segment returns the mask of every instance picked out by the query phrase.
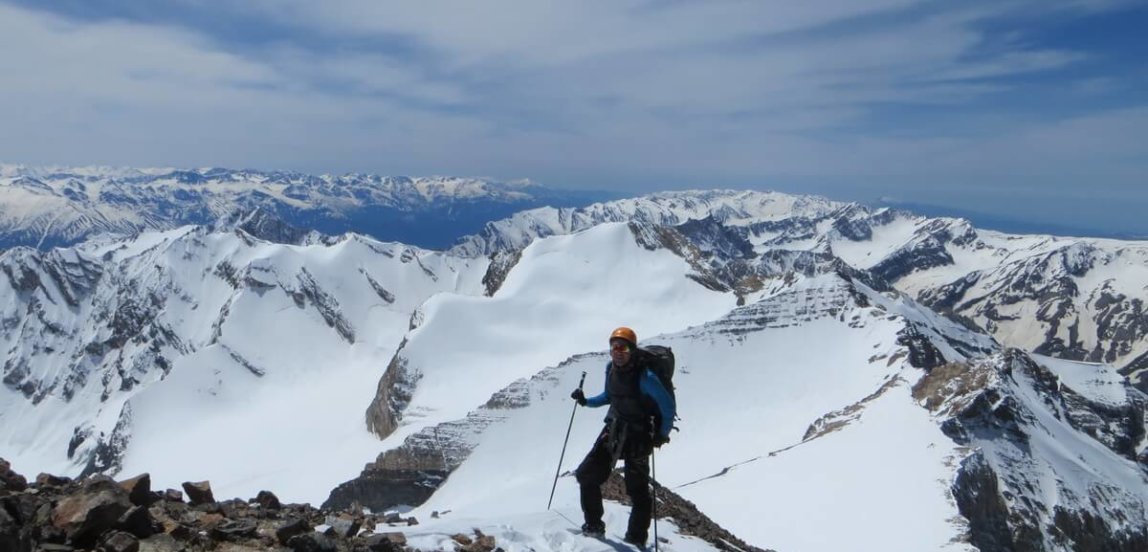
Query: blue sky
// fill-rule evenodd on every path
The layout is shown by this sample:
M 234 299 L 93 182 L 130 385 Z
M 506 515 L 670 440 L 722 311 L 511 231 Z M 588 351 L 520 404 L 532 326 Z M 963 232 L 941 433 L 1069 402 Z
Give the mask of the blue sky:
M 578 1 L 417 2 L 278 0 L 216 1 L 0 0 L 0 122 L 0 161 L 37 165 L 216 166 L 332 173 L 435 174 L 533 180 L 556 187 L 632 190 L 729 187 L 816 193 L 843 200 L 907 202 L 1103 233 L 1148 235 L 1148 40 L 1148 1 L 934 0 Z

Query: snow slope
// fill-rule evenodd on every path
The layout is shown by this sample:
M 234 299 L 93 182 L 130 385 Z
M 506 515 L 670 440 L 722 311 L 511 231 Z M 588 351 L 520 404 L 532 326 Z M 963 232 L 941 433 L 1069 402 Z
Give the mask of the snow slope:
M 19 249 L 0 254 L 0 339 L 10 352 L 0 393 L 0 454 L 17 465 L 66 474 L 103 469 L 151 472 L 157 488 L 208 478 L 220 497 L 249 497 L 267 487 L 288 501 L 317 501 L 374 457 L 430 442 L 450 476 L 414 514 L 423 523 L 409 531 L 413 543 L 430 550 L 441 547 L 448 535 L 478 528 L 512 549 L 605 550 L 612 546 L 569 533 L 579 521 L 573 470 L 606 412 L 578 409 L 552 512 L 542 513 L 573 404 L 567 396 L 584 371 L 590 389 L 602 387 L 606 334 L 617 325 L 633 326 L 644 343 L 668 343 L 677 352 L 681 431 L 657 456 L 657 478 L 751 544 L 783 550 L 971 550 L 993 540 L 1066 551 L 1093 538 L 1134 548 L 1145 541 L 1145 399 L 1109 365 L 1090 367 L 1005 351 L 994 342 L 879 284 L 933 280 L 915 290 L 941 310 L 960 304 L 927 292 L 960 264 L 1022 289 L 1024 316 L 1048 313 L 1040 296 L 1058 282 L 1095 283 L 1131 293 L 1137 277 L 1133 248 L 979 234 L 959 221 L 932 221 L 810 200 L 725 192 L 660 196 L 655 202 L 630 202 L 637 224 L 599 220 L 616 212 L 603 206 L 579 223 L 556 218 L 549 238 L 528 240 L 488 298 L 488 258 L 431 252 L 354 236 L 290 245 L 196 226 L 45 253 Z M 399 424 L 380 441 L 362 425 L 368 402 L 390 410 Z M 710 218 L 672 232 L 652 225 L 687 211 Z M 709 550 L 663 522 L 668 549 Z M 609 506 L 610 531 L 621 532 L 627 509 Z M 378 387 L 394 371 L 400 385 Z M 829 255 L 840 253 L 863 273 Z
M 187 227 L 163 233 L 148 233 L 130 241 L 45 253 L 13 249 L 0 258 L 8 277 L 0 283 L 5 324 L 0 339 L 10 352 L 0 399 L 0 451 L 13 462 L 64 475 L 120 467 L 124 473 L 150 472 L 157 486 L 175 487 L 189 479 L 212 479 L 220 493 L 242 497 L 273 486 L 288 501 L 314 500 L 354 473 L 377 451 L 377 441 L 362 425 L 362 413 L 372 396 L 375 383 L 408 329 L 411 313 L 431 295 L 444 291 L 481 293 L 486 264 L 355 236 L 304 246 L 267 243 L 240 232 L 213 232 L 201 227 Z
M 617 326 L 628 325 L 653 334 L 681 329 L 719 317 L 734 306 L 735 297 L 704 288 L 687 277 L 693 270 L 683 259 L 665 250 L 650 251 L 638 245 L 627 224 L 604 224 L 579 234 L 542 239 L 527 247 L 517 265 L 493 297 L 437 295 L 419 310 L 423 322 L 411 332 L 398 355 L 405 360 L 410 379 L 419 381 L 395 438 L 402 438 L 430 425 L 458 418 L 509 383 L 577 353 L 598 348 L 604 336 Z
M 676 380 L 682 421 L 672 443 L 656 453 L 657 479 L 692 501 L 735 534 L 757 546 L 788 550 L 882 549 L 887 550 L 972 550 L 950 542 L 965 530 L 947 489 L 953 464 L 963 455 L 907 392 L 922 371 L 910 366 L 897 334 L 906 328 L 905 307 L 866 289 L 876 304 L 865 308 L 854 303 L 852 285 L 831 274 L 797 281 L 783 291 L 692 329 L 660 335 L 636 324 L 642 342 L 672 345 L 680 361 Z M 518 383 L 514 395 L 530 403 L 525 408 L 484 412 L 499 421 L 482 429 L 476 447 L 433 497 L 413 512 L 422 521 L 433 512 L 450 512 L 417 528 L 434 535 L 469 523 L 487 532 L 483 520 L 537 516 L 548 495 L 572 403 L 568 397 L 584 371 L 590 391 L 603 386 L 605 354 L 581 355 Z M 542 540 L 557 545 L 570 523 L 581 521 L 576 485 L 570 475 L 600 429 L 604 410 L 578 409 L 553 508 L 558 518 L 542 524 Z M 482 321 L 504 333 L 527 331 L 532 321 L 490 315 Z M 440 402 L 475 402 L 471 395 L 454 387 L 428 386 L 424 393 L 441 395 Z M 807 437 L 809 427 L 834 411 L 842 426 Z M 607 519 L 612 531 L 623 533 L 627 511 L 611 509 Z M 954 335 L 988 347 L 988 342 L 949 326 Z M 427 317 L 423 329 L 439 324 L 439 318 Z M 604 335 L 598 335 L 593 351 L 603 349 Z M 488 362 L 478 346 L 476 366 Z M 549 342 L 531 342 L 530 348 L 545 349 Z M 889 519 L 905 529 L 889 532 Z M 669 547 L 677 545 L 681 536 L 671 535 Z M 818 530 L 831 522 L 839 531 Z
M 892 285 L 935 310 L 959 316 L 985 329 L 1006 345 L 1060 358 L 1115 364 L 1148 392 L 1148 309 L 1142 297 L 1148 286 L 1148 247 L 1142 242 L 1104 239 L 1012 235 L 976 229 L 964 219 L 928 218 L 886 208 L 876 209 L 817 198 L 775 192 L 711 191 L 667 192 L 573 209 L 536 208 L 486 225 L 482 232 L 461 241 L 454 251 L 470 255 L 519 249 L 536 237 L 566 234 L 604 223 L 630 220 L 663 225 L 683 225 L 691 220 L 720 226 L 736 248 L 760 257 L 783 252 L 829 254 Z M 728 261 L 728 251 L 704 251 L 719 264 Z M 756 289 L 742 289 L 743 295 L 752 295 Z

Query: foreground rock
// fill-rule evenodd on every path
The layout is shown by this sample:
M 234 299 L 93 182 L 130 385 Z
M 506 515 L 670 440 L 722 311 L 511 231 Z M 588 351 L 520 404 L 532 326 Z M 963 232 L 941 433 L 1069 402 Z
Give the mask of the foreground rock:
M 190 482 L 182 484 L 192 502 L 184 502 L 182 493 L 176 490 L 152 491 L 147 473 L 121 482 L 99 475 L 76 481 L 41 473 L 32 484 L 11 470 L 8 463 L 0 458 L 0 552 L 78 551 L 127 552 L 275 551 L 280 552 L 399 552 L 409 550 L 402 532 L 375 534 L 370 530 L 386 520 L 358 512 L 320 510 L 306 504 L 281 504 L 275 494 L 265 491 L 248 501 L 236 499 L 217 501 L 212 497 L 209 482 Z M 403 523 L 416 524 L 412 517 Z M 488 539 L 492 551 L 494 547 L 493 539 Z

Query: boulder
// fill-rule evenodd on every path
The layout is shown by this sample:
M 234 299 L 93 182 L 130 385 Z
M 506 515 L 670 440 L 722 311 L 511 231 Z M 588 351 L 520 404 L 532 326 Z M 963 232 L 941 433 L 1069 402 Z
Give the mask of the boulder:
M 22 475 L 10 471 L 5 474 L 0 473 L 0 482 L 3 482 L 5 488 L 12 491 L 21 492 L 27 489 L 27 479 Z
M 275 534 L 276 538 L 280 544 L 286 545 L 291 538 L 312 530 L 312 528 L 306 520 L 299 518 L 291 518 L 276 529 Z
M 215 502 L 209 481 L 203 481 L 199 482 L 186 482 L 182 483 L 182 487 L 188 498 L 189 503 L 192 505 L 207 504 Z
M 256 537 L 257 523 L 252 520 L 244 519 L 242 520 L 225 520 L 219 523 L 211 532 L 212 537 L 216 540 L 238 540 Z
M 51 524 L 64 531 L 69 542 L 81 547 L 90 547 L 102 533 L 112 528 L 118 521 L 132 506 L 125 491 L 109 478 L 97 476 L 90 479 L 81 491 L 65 498 L 58 503 L 52 513 Z
M 263 508 L 271 510 L 278 510 L 282 507 L 280 502 L 276 495 L 269 491 L 264 490 L 259 492 L 253 502 L 257 503 Z
M 72 483 L 72 478 L 58 476 L 46 473 L 40 473 L 36 478 L 36 484 L 40 487 L 62 487 Z
M 331 538 L 325 535 L 314 532 L 304 534 L 295 536 L 288 540 L 287 546 L 295 552 L 337 552 L 337 546 L 335 541 Z
M 130 501 L 137 506 L 148 506 L 151 502 L 150 474 L 145 473 L 118 483 L 128 494 Z
M 372 552 L 401 552 L 408 541 L 403 533 L 388 533 L 373 535 L 366 539 L 366 547 Z
M 140 547 L 139 552 L 182 552 L 186 550 L 186 545 L 178 541 L 170 535 L 166 534 L 159 534 L 140 541 Z
M 50 500 L 46 497 L 36 494 L 21 493 L 0 499 L 0 507 L 7 509 L 10 514 L 14 516 L 17 522 L 22 525 L 41 525 L 48 522 L 50 518 L 51 508 Z
M 139 552 L 140 548 L 139 540 L 134 536 L 128 533 L 120 531 L 115 531 L 105 535 L 101 542 L 99 549 L 100 552 Z
M 157 532 L 156 523 L 149 510 L 146 506 L 136 505 L 129 509 L 117 522 L 116 527 L 121 530 L 129 533 L 139 538 L 147 538 Z
M 9 551 L 26 550 L 30 548 L 26 540 L 21 538 L 20 533 L 20 525 L 15 518 L 6 511 L 6 508 L 0 507 L 0 550 Z
M 353 518 L 349 516 L 341 515 L 339 516 L 328 516 L 325 521 L 333 535 L 342 538 L 347 538 L 355 536 L 358 532 L 362 525 L 362 520 L 358 518 Z

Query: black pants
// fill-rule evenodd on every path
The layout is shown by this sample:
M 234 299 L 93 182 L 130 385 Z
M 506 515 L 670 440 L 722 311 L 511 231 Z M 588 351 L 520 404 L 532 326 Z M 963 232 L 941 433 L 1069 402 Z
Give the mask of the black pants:
M 602 431 L 591 450 L 574 473 L 580 486 L 581 507 L 587 524 L 601 524 L 604 511 L 601 486 L 607 480 L 619 456 L 625 462 L 623 471 L 626 491 L 633 504 L 629 520 L 627 534 L 644 541 L 648 535 L 651 518 L 652 502 L 649 485 L 650 464 L 648 460 L 653 446 L 642 432 L 635 432 L 621 441 L 611 440 L 608 427 Z

